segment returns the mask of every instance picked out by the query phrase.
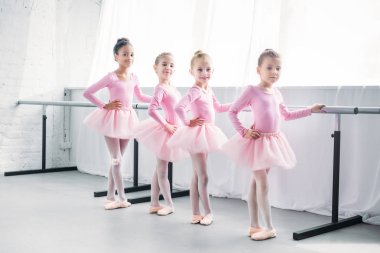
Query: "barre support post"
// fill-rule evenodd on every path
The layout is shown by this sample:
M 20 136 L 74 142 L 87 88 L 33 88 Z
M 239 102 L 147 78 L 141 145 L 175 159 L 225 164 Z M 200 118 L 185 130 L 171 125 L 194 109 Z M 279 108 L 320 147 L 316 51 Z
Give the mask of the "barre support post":
M 43 103 L 42 108 L 42 138 L 41 165 L 41 169 L 35 170 L 12 171 L 8 172 L 4 172 L 4 176 L 13 176 L 22 175 L 35 174 L 46 173 L 57 172 L 72 171 L 77 170 L 77 166 L 71 167 L 50 168 L 48 170 L 46 167 L 46 135 L 47 129 L 46 131 L 47 113 L 47 105 Z
M 362 222 L 362 218 L 360 215 L 348 218 L 339 220 L 339 186 L 340 164 L 340 143 L 341 133 L 340 129 L 341 125 L 341 115 L 336 113 L 335 118 L 335 130 L 331 137 L 334 138 L 334 145 L 333 166 L 332 205 L 332 210 L 331 223 L 329 223 L 322 225 L 299 231 L 293 233 L 293 240 L 300 240 L 325 233 L 329 232 L 349 226 L 357 224 Z M 354 114 L 356 114 L 358 110 L 354 110 Z
M 133 169 L 133 186 L 136 187 L 138 186 L 138 154 L 138 143 L 135 138 L 134 141 L 134 152 Z
M 42 110 L 43 111 L 42 114 L 42 170 L 46 170 L 46 122 L 47 118 L 46 113 L 46 105 L 43 105 Z

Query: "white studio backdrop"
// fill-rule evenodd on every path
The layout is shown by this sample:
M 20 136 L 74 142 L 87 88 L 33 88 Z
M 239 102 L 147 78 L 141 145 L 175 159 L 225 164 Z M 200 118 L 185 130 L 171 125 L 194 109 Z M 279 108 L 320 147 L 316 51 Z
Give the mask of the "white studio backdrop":
M 317 86 L 339 86 L 380 85 L 380 51 L 377 47 L 380 43 L 380 0 L 324 0 L 318 1 L 306 0 L 128 0 L 103 0 L 101 10 L 94 60 L 88 84 L 93 83 L 106 73 L 116 68 L 111 49 L 119 37 L 128 37 L 132 41 L 135 51 L 135 61 L 134 68 L 143 86 L 155 86 L 157 79 L 152 69 L 155 56 L 164 51 L 170 51 L 175 55 L 177 70 L 172 81 L 178 86 L 188 86 L 193 82 L 188 72 L 190 59 L 195 51 L 201 49 L 210 54 L 214 60 L 215 70 L 213 80 L 213 86 L 243 86 L 248 83 L 257 82 L 256 67 L 258 55 L 266 48 L 273 48 L 281 53 L 283 62 L 283 73 L 278 85 Z
M 286 88 L 287 85 L 306 86 L 314 85 L 325 86 L 380 85 L 380 52 L 378 48 L 380 36 L 380 0 L 339 0 L 331 1 L 291 0 L 287 1 L 275 0 L 267 1 L 261 0 L 103 0 L 95 54 L 88 86 L 118 66 L 113 60 L 112 49 L 118 37 L 129 37 L 134 45 L 135 55 L 134 73 L 138 74 L 141 86 L 151 87 L 143 89 L 151 95 L 157 79 L 152 69 L 154 59 L 160 52 L 169 51 L 175 55 L 177 69 L 172 82 L 184 92 L 194 83 L 188 72 L 191 57 L 195 50 L 201 49 L 209 53 L 214 60 L 215 70 L 212 84 L 219 100 L 223 102 L 232 102 L 247 84 L 254 84 L 258 81 L 256 73 L 256 63 L 259 53 L 266 48 L 273 48 L 281 53 L 283 61 L 283 75 L 279 82 L 287 103 L 294 105 L 307 105 L 317 102 L 334 105 L 379 106 L 380 96 L 379 86 L 375 87 Z M 321 214 L 331 215 L 332 147 L 331 134 L 334 127 L 334 117 L 330 115 L 314 115 L 310 118 L 283 123 L 283 128 L 298 157 L 298 164 L 294 170 L 288 171 L 273 169 L 270 175 L 271 185 L 270 199 L 274 207 L 298 210 L 303 210 Z M 345 217 L 355 214 L 363 215 L 366 222 L 380 225 L 380 137 L 378 133 L 380 119 L 378 115 L 343 116 L 342 143 L 340 216 Z M 103 137 L 84 129 L 81 121 L 92 109 L 80 109 L 74 116 L 72 129 L 80 129 L 73 133 L 75 155 L 79 171 L 106 176 L 109 165 L 109 156 Z M 222 155 L 216 153 L 209 156 L 210 194 L 246 199 L 248 182 L 250 172 L 236 166 Z M 149 182 L 154 169 L 155 157 L 140 145 L 140 174 L 142 181 Z M 186 189 L 191 177 L 190 160 L 174 165 L 175 185 Z M 216 122 L 230 138 L 235 132 L 224 113 L 216 116 Z M 125 178 L 132 178 L 132 141 L 123 160 Z M 243 121 L 248 125 L 250 116 L 242 114 Z M 146 112 L 139 111 L 140 120 L 147 118 Z M 107 102 L 107 95 L 100 91 L 99 96 Z M 74 100 L 83 100 L 79 91 Z
M 240 0 L 236 1 L 224 0 L 137 0 L 103 0 L 98 37 L 96 44 L 96 54 L 89 83 L 96 81 L 106 72 L 116 68 L 112 53 L 112 48 L 119 37 L 128 37 L 134 46 L 135 56 L 134 71 L 138 74 L 140 82 L 145 86 L 156 86 L 157 78 L 152 69 L 155 57 L 160 53 L 166 51 L 172 52 L 175 57 L 177 71 L 173 77 L 173 83 L 177 86 L 190 86 L 193 81 L 189 74 L 190 60 L 194 52 L 201 49 L 211 55 L 216 69 L 213 79 L 214 86 L 227 86 L 231 85 L 240 86 L 256 77 L 255 63 L 258 52 L 268 47 L 277 48 L 277 38 L 253 35 L 264 31 L 256 31 L 255 24 L 255 0 Z M 266 7 L 279 11 L 279 7 L 275 6 L 278 0 L 270 4 L 266 2 Z M 266 15 L 263 20 L 273 23 L 270 16 Z

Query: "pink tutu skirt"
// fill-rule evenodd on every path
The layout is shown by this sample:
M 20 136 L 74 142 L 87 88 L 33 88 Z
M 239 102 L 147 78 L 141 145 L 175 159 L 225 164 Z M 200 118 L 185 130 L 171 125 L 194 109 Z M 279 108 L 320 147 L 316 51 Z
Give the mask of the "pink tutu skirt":
M 280 132 L 278 133 L 261 133 L 261 137 L 257 139 L 248 139 L 243 137 L 237 133 L 227 142 L 223 145 L 222 149 L 230 158 L 243 167 L 249 168 L 253 170 L 258 170 L 270 168 L 274 166 L 281 167 L 285 169 L 289 169 L 295 166 L 296 162 L 296 157 L 285 136 Z
M 203 153 L 207 153 L 211 151 L 220 150 L 223 145 L 227 140 L 227 138 L 223 132 L 216 126 L 212 124 L 205 124 L 201 126 L 191 127 L 185 126 L 178 129 L 177 130 L 168 141 L 168 146 L 172 148 L 176 148 L 183 149 L 187 151 L 192 154 Z
M 137 115 L 133 109 L 112 110 L 102 109 L 98 108 L 92 112 L 84 119 L 83 123 L 88 127 L 103 135 L 113 138 L 126 139 L 133 138 L 133 130 L 139 121 Z
M 163 126 L 152 119 L 148 119 L 139 123 L 135 129 L 134 135 L 138 142 L 142 144 L 155 154 L 158 158 L 162 160 L 174 162 L 179 161 L 189 156 L 188 152 L 184 151 L 186 150 L 168 148 L 167 143 L 169 139 L 173 135 L 167 132 Z

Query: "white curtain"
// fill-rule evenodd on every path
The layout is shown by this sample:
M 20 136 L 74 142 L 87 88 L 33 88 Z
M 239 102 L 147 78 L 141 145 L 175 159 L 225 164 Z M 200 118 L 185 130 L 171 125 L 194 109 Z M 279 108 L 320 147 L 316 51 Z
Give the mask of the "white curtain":
M 279 50 L 283 57 L 283 75 L 279 85 L 380 85 L 379 40 L 380 36 L 379 21 L 380 4 L 375 0 L 320 1 L 302 0 L 283 1 L 279 0 L 150 0 L 103 0 L 99 32 L 96 44 L 96 53 L 89 84 L 118 67 L 113 60 L 112 48 L 118 37 L 129 37 L 134 45 L 135 53 L 134 71 L 138 76 L 147 93 L 151 93 L 157 81 L 152 67 L 155 56 L 163 51 L 170 51 L 175 55 L 177 68 L 173 82 L 184 93 L 193 81 L 188 72 L 190 59 L 194 51 L 201 49 L 209 53 L 214 60 L 215 72 L 212 85 L 221 102 L 232 102 L 247 83 L 257 83 L 256 60 L 258 55 L 265 47 Z M 270 174 L 271 186 L 270 197 L 274 207 L 331 214 L 332 142 L 329 136 L 333 132 L 334 120 L 332 115 L 314 115 L 310 118 L 283 123 L 283 128 L 298 157 L 298 166 L 289 172 L 274 168 Z M 362 214 L 368 223 L 380 224 L 380 137 L 378 133 L 379 115 L 343 116 L 341 172 L 341 216 L 346 217 L 352 214 Z M 334 105 L 379 106 L 380 91 L 377 87 L 284 88 L 283 92 L 288 105 L 307 105 L 316 102 Z M 74 143 L 78 168 L 82 171 L 99 175 L 106 175 L 110 163 L 103 137 L 89 131 L 82 126 L 81 121 L 92 109 L 82 109 L 73 117 L 79 129 Z M 216 153 L 209 156 L 210 190 L 212 195 L 241 198 L 245 199 L 250 172 L 238 167 L 222 155 Z M 149 182 L 154 168 L 154 156 L 140 145 L 140 176 L 142 181 Z M 191 175 L 190 160 L 175 164 L 174 176 L 176 186 L 187 188 Z M 216 122 L 229 137 L 235 133 L 224 113 L 216 116 Z M 131 142 L 124 158 L 124 176 L 129 179 L 132 175 L 132 147 Z M 140 120 L 147 118 L 146 111 L 138 111 Z M 248 124 L 251 116 L 242 113 L 242 120 Z M 75 99 L 83 100 L 79 93 Z
M 188 72 L 191 58 L 194 52 L 200 49 L 210 54 L 214 60 L 215 70 L 213 80 L 213 86 L 242 86 L 256 77 L 255 67 L 257 55 L 267 47 L 277 48 L 278 32 L 267 33 L 267 29 L 277 31 L 279 25 L 277 15 L 281 5 L 279 0 L 265 2 L 261 1 L 260 6 L 262 10 L 258 15 L 255 5 L 257 0 L 156 0 L 103 0 L 102 5 L 98 38 L 96 46 L 96 55 L 90 77 L 90 83 L 100 78 L 105 71 L 110 71 L 116 68 L 112 53 L 112 48 L 118 37 L 129 37 L 134 46 L 135 54 L 134 68 L 143 86 L 154 86 L 158 80 L 152 68 L 155 57 L 161 52 L 166 51 L 172 52 L 175 57 L 177 70 L 173 78 L 173 83 L 177 86 L 183 86 L 188 87 L 193 81 Z M 266 29 L 262 29 L 260 24 L 265 24 Z M 272 16 L 268 14 L 277 14 Z
M 380 53 L 378 49 L 380 42 L 380 1 L 374 0 L 336 0 L 332 1 L 326 0 L 315 1 L 311 0 L 288 0 L 282 2 L 281 13 L 279 49 L 283 57 L 283 75 L 281 79 L 281 84 L 302 86 L 309 85 L 338 86 L 373 85 L 380 85 Z
M 134 66 L 143 86 L 154 86 L 157 78 L 152 70 L 154 58 L 163 51 L 171 51 L 176 57 L 177 71 L 173 78 L 175 85 L 187 87 L 192 84 L 192 79 L 188 72 L 190 58 L 196 50 L 201 49 L 209 53 L 214 60 L 215 70 L 212 86 L 235 87 L 257 82 L 256 63 L 258 55 L 266 48 L 272 48 L 279 51 L 282 56 L 283 73 L 278 85 L 317 86 L 339 86 L 380 85 L 380 51 L 377 47 L 380 43 L 380 0 L 323 0 L 319 1 L 307 0 L 170 0 L 103 0 L 102 4 L 99 29 L 97 38 L 95 55 L 89 80 L 89 84 L 97 80 L 106 72 L 116 68 L 111 49 L 119 37 L 129 37 L 134 45 L 136 58 Z

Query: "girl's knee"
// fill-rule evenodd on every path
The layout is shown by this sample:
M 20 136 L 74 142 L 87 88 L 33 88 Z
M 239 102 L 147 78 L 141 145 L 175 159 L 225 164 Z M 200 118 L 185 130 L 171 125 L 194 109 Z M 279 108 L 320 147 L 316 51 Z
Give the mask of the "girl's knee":
M 269 191 L 269 185 L 266 183 L 260 185 L 260 190 L 261 194 L 266 195 L 264 196 L 268 195 Z
M 116 166 L 120 164 L 120 158 L 112 158 L 111 164 L 113 165 L 111 166 Z
M 197 175 L 193 175 L 192 180 L 193 183 L 197 184 L 198 182 L 198 176 Z
M 202 185 L 207 185 L 209 180 L 209 178 L 207 174 L 204 174 L 200 176 L 198 180 L 199 180 Z
M 164 180 L 168 180 L 168 177 L 167 173 L 161 171 L 160 173 L 157 173 L 157 176 L 158 180 L 163 181 Z
M 158 159 L 157 160 L 156 167 L 159 168 L 166 168 L 164 169 L 168 168 L 168 162 L 164 160 Z

